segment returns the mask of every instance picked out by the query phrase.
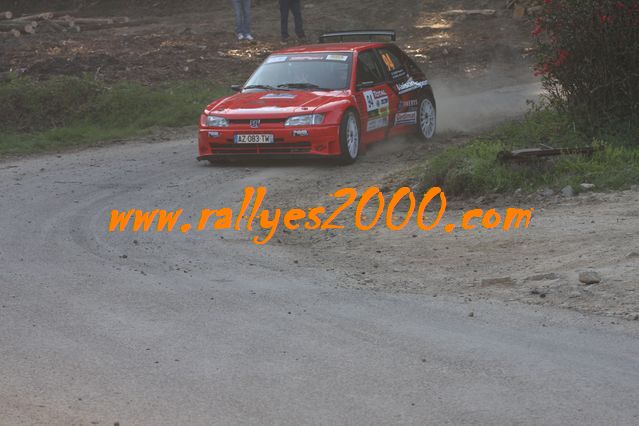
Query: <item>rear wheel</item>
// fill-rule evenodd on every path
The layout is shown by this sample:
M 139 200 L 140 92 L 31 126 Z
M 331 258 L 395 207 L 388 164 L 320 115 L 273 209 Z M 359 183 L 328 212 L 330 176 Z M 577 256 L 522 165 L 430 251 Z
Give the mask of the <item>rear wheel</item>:
M 340 162 L 344 164 L 352 164 L 358 157 L 360 149 L 360 136 L 359 121 L 356 113 L 352 110 L 347 110 L 344 115 L 341 122 L 339 135 L 340 139 L 340 147 L 341 151 L 340 158 Z
M 428 140 L 434 136 L 436 129 L 436 108 L 433 96 L 429 92 L 421 101 L 419 106 L 418 117 L 419 132 L 423 139 Z

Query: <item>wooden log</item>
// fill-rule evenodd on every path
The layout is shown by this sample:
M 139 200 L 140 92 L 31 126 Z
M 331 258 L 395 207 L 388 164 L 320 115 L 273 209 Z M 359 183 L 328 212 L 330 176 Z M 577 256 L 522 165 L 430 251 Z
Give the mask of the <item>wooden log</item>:
M 74 18 L 69 15 L 61 15 L 56 18 L 57 21 L 74 22 Z
M 496 14 L 496 10 L 492 9 L 480 9 L 466 10 L 457 9 L 445 11 L 440 13 L 440 15 L 445 16 L 458 16 L 463 15 L 467 16 L 471 15 L 475 15 L 492 16 Z
M 530 148 L 511 151 L 502 151 L 497 154 L 498 161 L 521 161 L 532 160 L 547 157 L 566 155 L 590 155 L 603 149 L 601 146 L 588 146 L 586 147 L 564 148 Z
M 46 22 L 57 24 L 55 25 L 59 25 L 64 27 L 71 28 L 72 28 L 76 26 L 75 21 L 70 18 L 72 17 L 63 17 L 65 18 L 50 20 Z
M 15 19 L 32 21 L 45 20 L 49 20 L 54 18 L 54 13 L 52 12 L 46 12 L 42 13 L 24 16 L 22 16 Z
M 526 13 L 531 16 L 535 16 L 541 14 L 541 13 L 543 10 L 543 6 L 531 6 L 526 9 Z
M 35 29 L 38 25 L 36 21 L 29 21 L 12 20 L 8 21 L 0 21 L 0 31 L 5 30 L 9 30 L 14 29 L 19 31 L 28 33 L 32 34 L 35 33 Z
M 3 11 L 5 12 L 0 12 L 0 20 L 9 20 L 13 18 L 13 13 L 10 11 Z
M 122 27 L 132 25 L 140 25 L 144 23 L 143 21 L 139 21 L 137 20 L 132 23 L 131 24 L 129 18 L 109 18 L 108 20 L 98 19 L 98 18 L 89 20 L 88 18 L 80 18 L 70 21 L 70 27 L 81 27 L 82 31 L 89 30 L 99 30 L 103 29 L 110 28 Z
M 515 4 L 513 11 L 513 18 L 516 19 L 520 19 L 524 17 L 526 12 L 526 8 L 523 6 L 519 4 Z
M 4 38 L 15 37 L 19 37 L 23 34 L 18 30 L 16 29 L 12 29 L 8 31 L 0 31 L 0 37 Z
M 36 32 L 36 26 L 30 25 L 32 24 L 28 24 L 24 26 L 23 31 L 28 34 L 35 34 Z
M 67 32 L 68 30 L 67 26 L 64 26 L 57 23 L 51 20 L 50 20 L 45 23 L 45 26 L 59 32 Z
M 85 24 L 106 25 L 110 25 L 115 23 L 114 19 L 110 18 L 73 18 L 73 21 L 77 24 Z

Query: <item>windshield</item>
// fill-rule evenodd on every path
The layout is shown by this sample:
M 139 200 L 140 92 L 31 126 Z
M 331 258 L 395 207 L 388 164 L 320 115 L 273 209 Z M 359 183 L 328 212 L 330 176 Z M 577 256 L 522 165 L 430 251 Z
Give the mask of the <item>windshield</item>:
M 352 57 L 352 53 L 328 53 L 293 54 L 271 55 L 256 71 L 243 87 L 247 89 L 272 90 L 276 89 L 287 90 L 344 90 L 348 88 L 350 80 Z

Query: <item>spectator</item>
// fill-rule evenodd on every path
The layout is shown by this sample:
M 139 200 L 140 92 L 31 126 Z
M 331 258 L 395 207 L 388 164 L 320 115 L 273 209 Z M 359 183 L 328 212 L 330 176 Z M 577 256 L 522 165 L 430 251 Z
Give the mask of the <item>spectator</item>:
M 245 40 L 251 41 L 255 38 L 251 35 L 250 26 L 250 16 L 251 0 L 232 0 L 234 5 L 236 18 L 235 23 L 235 30 L 238 40 Z
M 293 13 L 295 28 L 295 32 L 300 41 L 305 41 L 306 36 L 305 36 L 301 11 L 301 0 L 279 0 L 281 23 L 281 44 L 287 44 L 289 36 L 288 29 L 288 23 L 289 11 Z

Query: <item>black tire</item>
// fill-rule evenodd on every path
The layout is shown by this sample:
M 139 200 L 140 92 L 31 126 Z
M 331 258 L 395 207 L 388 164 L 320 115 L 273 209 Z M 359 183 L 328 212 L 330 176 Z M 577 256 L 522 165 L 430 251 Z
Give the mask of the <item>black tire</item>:
M 433 138 L 436 132 L 436 125 L 437 113 L 435 100 L 433 94 L 429 92 L 420 100 L 417 112 L 418 116 L 417 130 L 420 136 L 424 140 L 429 140 Z M 423 121 L 428 119 L 428 122 Z
M 357 159 L 361 150 L 361 136 L 359 118 L 357 114 L 354 110 L 350 109 L 345 112 L 340 125 L 339 137 L 340 139 L 340 152 L 339 162 L 342 164 L 353 164 Z M 352 138 L 356 139 L 354 142 Z

